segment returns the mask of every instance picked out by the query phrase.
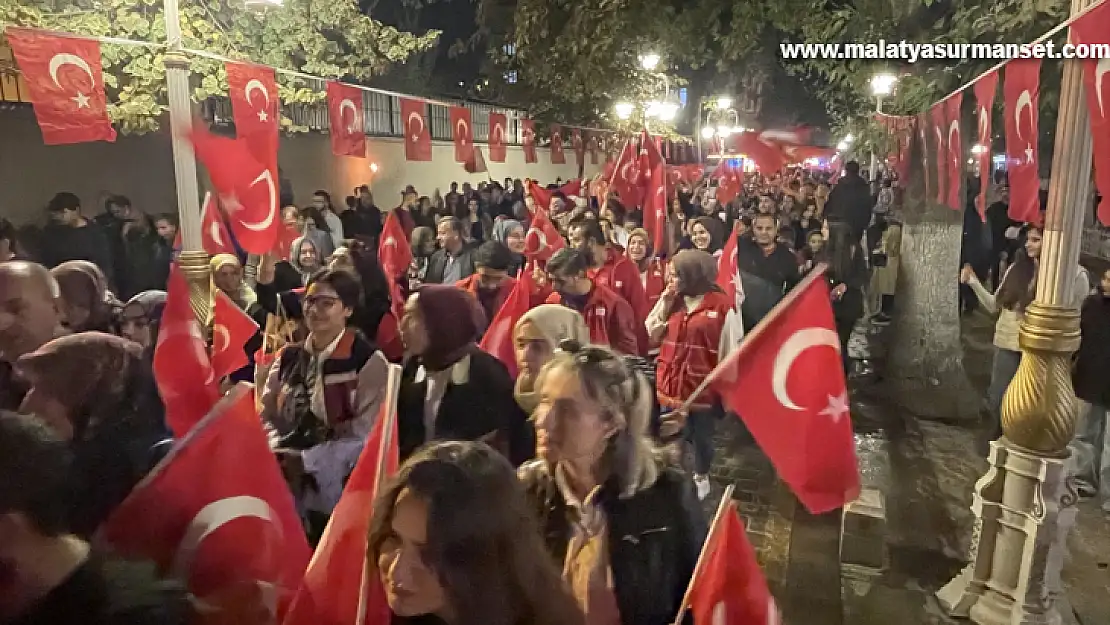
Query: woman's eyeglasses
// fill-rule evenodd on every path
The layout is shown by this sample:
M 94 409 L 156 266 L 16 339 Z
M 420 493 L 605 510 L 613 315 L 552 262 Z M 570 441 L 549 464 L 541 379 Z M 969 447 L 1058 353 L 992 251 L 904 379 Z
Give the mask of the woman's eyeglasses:
M 338 297 L 322 295 L 313 295 L 303 298 L 304 308 L 316 308 L 322 310 L 328 310 L 340 301 Z

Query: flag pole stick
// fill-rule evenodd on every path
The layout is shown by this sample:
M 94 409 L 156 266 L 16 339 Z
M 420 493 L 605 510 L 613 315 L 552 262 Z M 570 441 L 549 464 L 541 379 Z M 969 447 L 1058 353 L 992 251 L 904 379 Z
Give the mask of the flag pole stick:
M 717 365 L 705 378 L 683 403 L 681 410 L 688 413 L 691 406 L 696 398 L 708 387 L 733 359 L 739 359 L 745 351 L 747 346 L 751 345 L 757 337 L 764 333 L 774 319 L 793 303 L 797 298 L 812 282 L 824 278 L 827 263 L 820 263 L 804 278 L 781 300 L 772 308 L 742 340 L 737 349 Z
M 390 363 L 387 370 L 386 391 L 383 403 L 383 407 L 386 411 L 385 415 L 386 423 L 382 424 L 383 429 L 379 444 L 378 455 L 378 466 L 376 467 L 375 490 L 380 489 L 386 474 L 387 461 L 386 454 L 392 445 L 392 434 L 395 429 L 394 424 L 397 414 L 396 404 L 399 393 L 401 372 L 401 366 Z M 355 625 L 366 625 L 366 617 L 367 603 L 371 582 L 376 572 L 376 563 L 372 564 L 368 544 L 364 558 Z
M 681 625 L 683 619 L 687 610 L 691 595 L 695 584 L 704 567 L 706 557 L 711 551 L 713 542 L 719 530 L 720 523 L 726 511 L 733 511 L 732 495 L 735 487 L 733 483 L 726 487 L 716 511 L 682 600 L 678 613 L 673 621 L 674 625 Z

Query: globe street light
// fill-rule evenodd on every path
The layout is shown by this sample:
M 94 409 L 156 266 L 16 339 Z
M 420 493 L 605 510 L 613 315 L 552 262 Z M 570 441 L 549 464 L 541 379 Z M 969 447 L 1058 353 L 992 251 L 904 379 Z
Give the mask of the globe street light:
M 719 110 L 725 110 L 731 108 L 733 102 L 731 97 L 727 96 L 719 96 L 716 100 L 716 108 Z
M 871 90 L 876 99 L 876 113 L 881 115 L 881 110 L 883 98 L 892 94 L 898 77 L 889 73 L 881 73 L 873 76 L 870 81 Z M 869 170 L 872 181 L 876 176 L 877 159 L 873 148 L 870 155 L 870 166 Z
M 701 137 L 707 140 L 712 139 L 715 133 L 715 129 L 710 126 L 704 126 L 701 130 Z
M 660 62 L 661 59 L 659 55 L 655 53 L 648 53 L 640 56 L 639 59 L 641 66 L 644 70 L 650 71 L 654 71 Z
M 615 105 L 615 111 L 618 117 L 623 120 L 626 120 L 630 118 L 635 108 L 632 103 L 624 102 L 620 102 Z

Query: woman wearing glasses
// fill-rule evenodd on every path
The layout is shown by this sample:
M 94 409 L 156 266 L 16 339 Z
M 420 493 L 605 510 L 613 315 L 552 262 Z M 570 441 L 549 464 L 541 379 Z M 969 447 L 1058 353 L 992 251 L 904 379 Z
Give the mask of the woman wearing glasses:
M 311 537 L 318 537 L 338 499 L 375 420 L 383 397 L 388 365 L 387 358 L 350 325 L 351 314 L 360 303 L 362 292 L 358 278 L 343 270 L 326 270 L 309 279 L 303 303 L 304 319 L 310 334 L 303 342 L 287 346 L 272 365 L 261 398 L 261 417 L 273 431 L 272 442 L 290 486 L 300 505 Z
M 627 368 L 622 358 L 606 348 L 586 347 L 568 340 L 543 368 L 536 382 L 540 400 L 533 415 L 537 438 L 537 460 L 520 467 L 520 477 L 538 515 L 546 544 L 590 623 L 634 625 L 667 625 L 672 622 L 691 576 L 706 532 L 705 520 L 688 475 L 666 465 L 647 437 L 653 392 L 643 377 Z

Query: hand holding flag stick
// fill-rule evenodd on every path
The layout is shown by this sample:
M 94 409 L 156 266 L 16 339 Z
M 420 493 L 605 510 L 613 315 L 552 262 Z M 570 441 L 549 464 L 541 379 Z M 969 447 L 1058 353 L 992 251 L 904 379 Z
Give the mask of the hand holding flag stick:
M 707 555 L 712 551 L 715 537 L 719 534 L 720 522 L 723 514 L 732 511 L 731 500 L 735 488 L 735 484 L 729 484 L 724 491 L 710 526 L 683 598 L 680 608 L 674 620 L 672 625 L 681 625 L 689 606 L 691 597 L 695 584 L 704 568 Z

